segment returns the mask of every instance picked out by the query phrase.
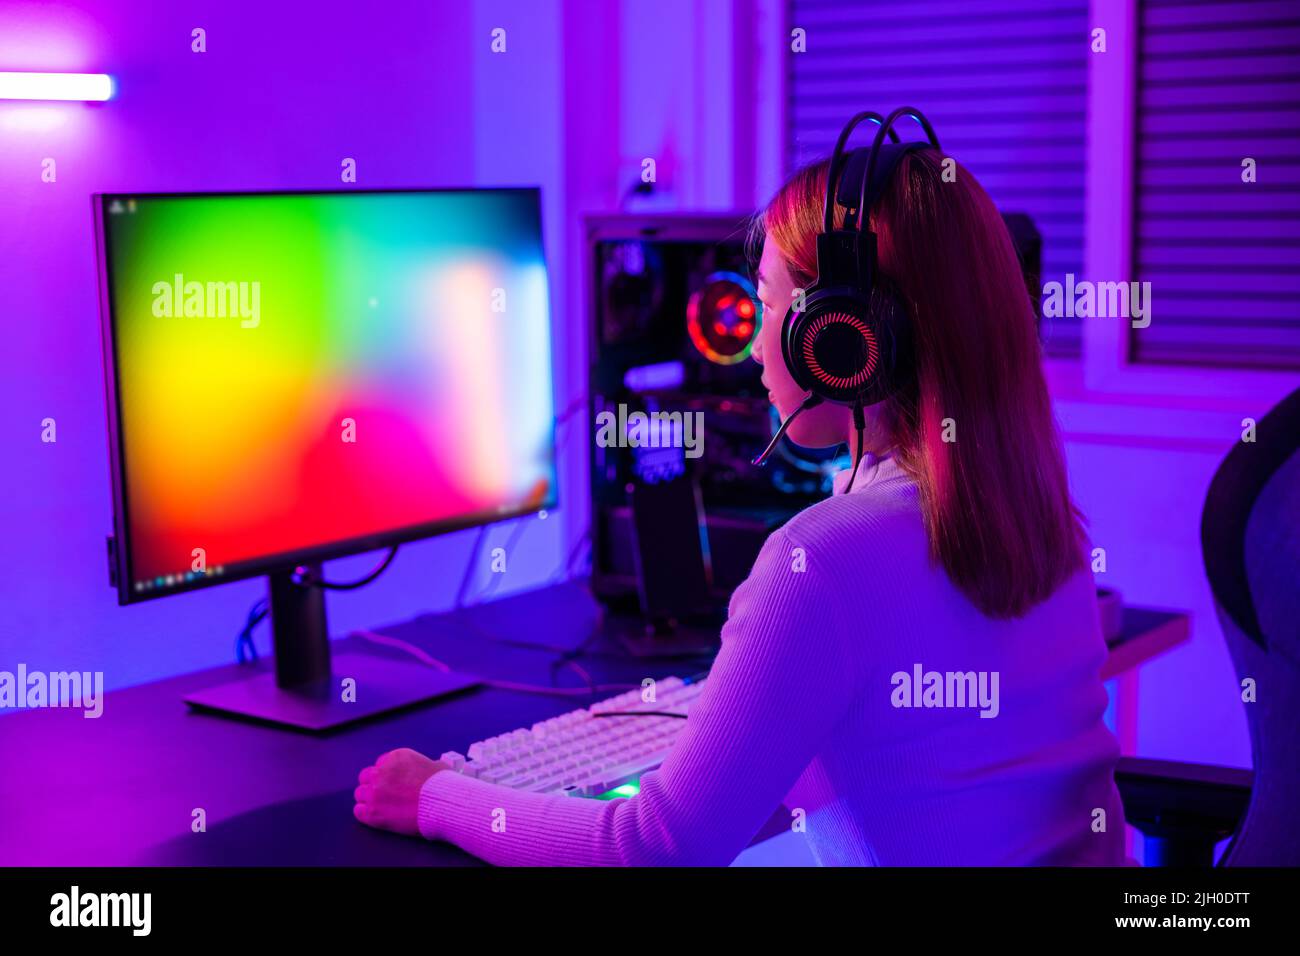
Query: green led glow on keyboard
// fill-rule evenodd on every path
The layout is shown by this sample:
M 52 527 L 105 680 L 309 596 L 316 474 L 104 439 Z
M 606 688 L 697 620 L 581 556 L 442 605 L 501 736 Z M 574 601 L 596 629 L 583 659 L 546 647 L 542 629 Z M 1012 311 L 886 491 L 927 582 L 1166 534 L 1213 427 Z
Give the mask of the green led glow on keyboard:
M 629 798 L 634 796 L 640 791 L 639 778 L 634 780 L 594 797 L 594 799 L 605 800 L 610 800 L 618 798 Z

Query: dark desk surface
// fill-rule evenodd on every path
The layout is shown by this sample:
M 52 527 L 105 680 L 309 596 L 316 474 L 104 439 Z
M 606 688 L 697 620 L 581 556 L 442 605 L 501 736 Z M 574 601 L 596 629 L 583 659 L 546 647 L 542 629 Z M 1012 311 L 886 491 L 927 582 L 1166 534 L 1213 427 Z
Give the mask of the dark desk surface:
M 547 697 L 480 688 L 320 737 L 189 712 L 181 699 L 186 692 L 226 681 L 250 669 L 232 665 L 108 693 L 100 719 L 87 719 L 76 709 L 31 710 L 0 716 L 0 865 L 477 865 L 477 861 L 453 847 L 372 831 L 351 818 L 352 795 L 358 771 L 384 751 L 406 746 L 433 755 L 588 704 L 591 699 Z M 459 617 L 428 617 L 378 630 L 417 645 L 458 670 L 504 680 L 578 687 L 583 683 L 572 670 L 555 670 L 556 652 L 513 643 L 534 640 L 570 647 L 601 624 L 583 589 L 566 586 L 517 596 Z M 606 635 L 596 635 L 580 662 L 597 682 L 639 685 L 642 678 L 692 674 L 707 668 L 708 657 L 640 661 L 619 653 Z M 1185 614 L 1128 611 L 1124 632 L 1113 646 L 1128 668 L 1165 648 L 1170 635 L 1186 628 Z M 389 654 L 354 637 L 333 646 Z M 193 833 L 191 825 L 196 807 L 206 811 L 206 832 Z M 1164 643 L 1147 639 L 1153 631 L 1164 634 Z

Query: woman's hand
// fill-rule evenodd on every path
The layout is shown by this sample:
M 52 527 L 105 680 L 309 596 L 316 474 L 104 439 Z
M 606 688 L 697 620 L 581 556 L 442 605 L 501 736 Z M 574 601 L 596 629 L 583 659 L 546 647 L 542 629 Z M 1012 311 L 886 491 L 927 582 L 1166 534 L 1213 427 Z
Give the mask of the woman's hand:
M 354 792 L 355 801 L 354 814 L 357 820 L 369 826 L 411 836 L 419 835 L 417 814 L 420 790 L 425 782 L 437 771 L 448 769 L 446 764 L 431 759 L 409 748 L 402 748 L 382 754 L 374 764 L 362 770 L 359 776 L 359 785 Z

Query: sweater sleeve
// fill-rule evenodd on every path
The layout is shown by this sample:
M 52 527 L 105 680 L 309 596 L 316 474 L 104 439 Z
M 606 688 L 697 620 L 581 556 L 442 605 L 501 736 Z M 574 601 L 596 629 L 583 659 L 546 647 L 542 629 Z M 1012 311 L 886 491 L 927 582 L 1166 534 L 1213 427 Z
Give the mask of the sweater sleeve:
M 733 594 L 719 654 L 676 743 L 660 769 L 644 775 L 637 796 L 607 801 L 524 793 L 445 771 L 434 774 L 422 788 L 419 803 L 419 829 L 426 838 L 446 840 L 489 862 L 500 865 L 727 865 L 744 849 L 775 810 L 848 709 L 855 688 L 840 600 L 834 600 L 832 574 L 780 529 L 767 539 L 749 576 Z

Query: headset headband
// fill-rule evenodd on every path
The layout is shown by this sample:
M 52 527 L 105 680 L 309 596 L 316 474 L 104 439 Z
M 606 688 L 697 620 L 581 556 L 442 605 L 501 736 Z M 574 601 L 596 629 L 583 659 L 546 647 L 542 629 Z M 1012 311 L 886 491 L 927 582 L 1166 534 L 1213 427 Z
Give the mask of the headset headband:
M 893 142 L 898 143 L 898 134 L 891 129 L 886 129 L 884 117 L 874 111 L 864 111 L 855 115 L 842 130 L 834 148 L 828 173 L 826 195 L 824 205 L 824 219 L 823 232 L 830 233 L 833 229 L 833 214 L 836 178 L 842 171 L 841 163 L 844 159 L 843 153 L 845 144 L 854 129 L 864 120 L 870 120 L 881 126 L 881 135 L 887 132 Z
M 874 172 L 863 188 L 872 151 L 868 146 L 855 149 L 846 155 L 836 194 L 836 203 L 852 211 L 846 217 L 844 229 L 853 229 L 855 222 L 860 231 L 866 231 L 866 217 L 861 210 L 870 210 L 883 193 L 904 156 L 930 146 L 926 141 L 883 145 L 876 154 L 878 158 Z
M 931 124 L 917 108 L 900 106 L 884 118 L 874 111 L 866 111 L 856 114 L 843 129 L 833 150 L 828 177 L 822 230 L 829 234 L 833 229 L 833 212 L 835 203 L 855 211 L 858 232 L 867 232 L 868 211 L 884 190 L 903 157 L 911 152 L 927 147 L 940 148 L 939 141 Z M 864 119 L 878 123 L 879 128 L 869 149 L 856 149 L 845 155 L 844 148 L 851 133 Z M 915 119 L 927 136 L 927 140 L 900 144 L 898 134 L 893 128 L 896 121 L 905 116 Z M 858 195 L 854 204 L 852 193 L 856 183 Z M 887 136 L 892 141 L 888 146 L 884 143 Z M 844 228 L 853 228 L 847 219 Z

